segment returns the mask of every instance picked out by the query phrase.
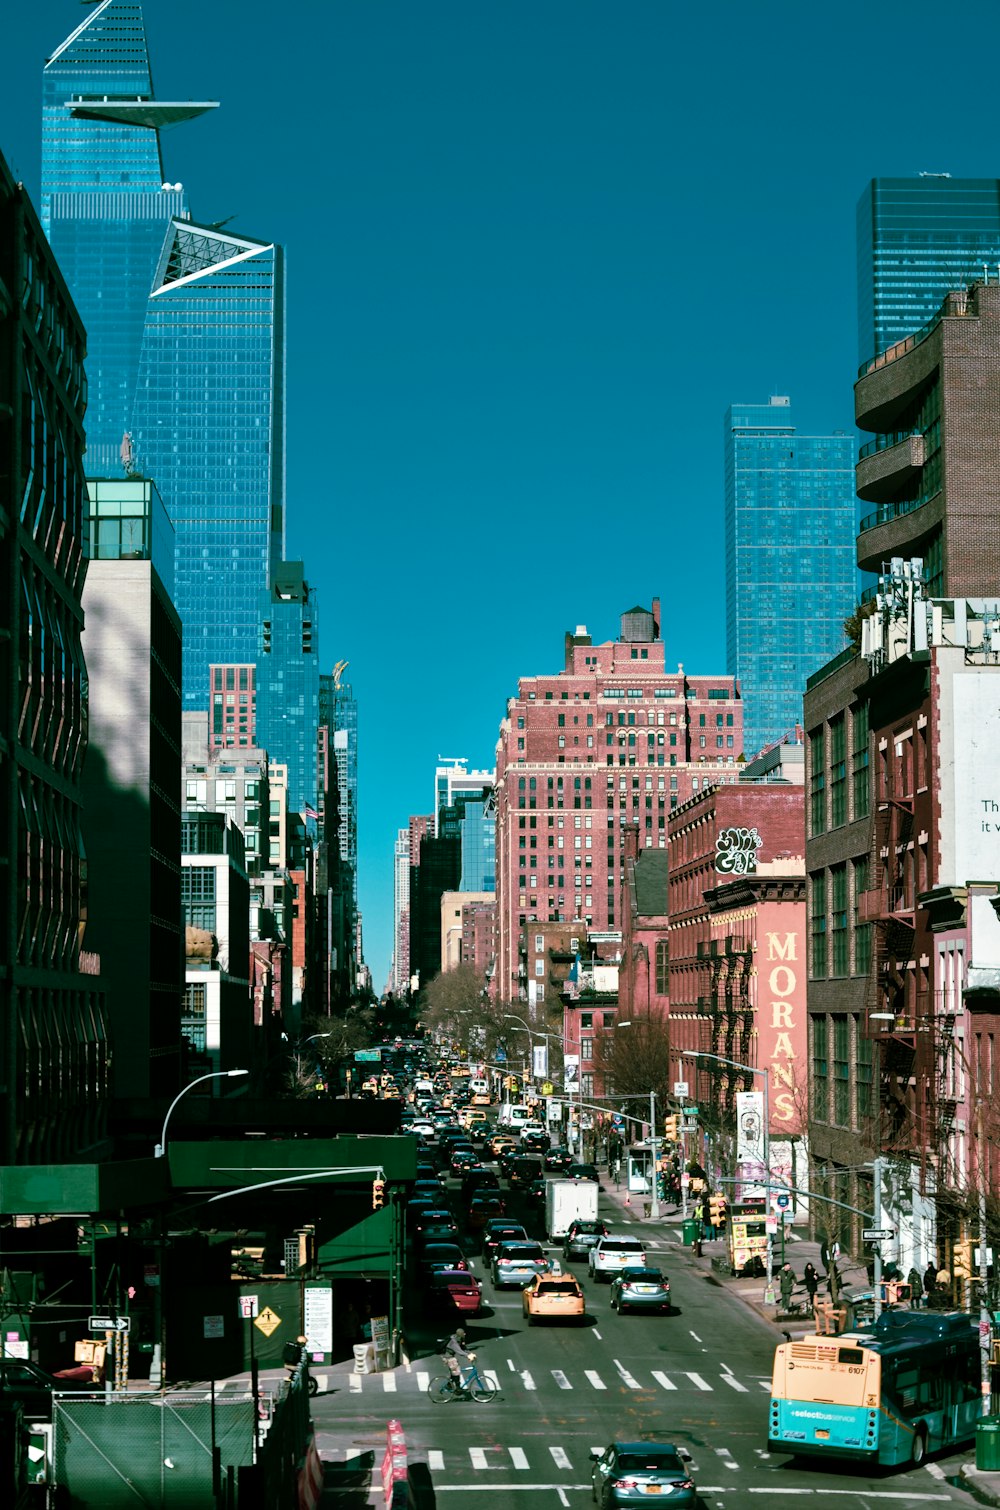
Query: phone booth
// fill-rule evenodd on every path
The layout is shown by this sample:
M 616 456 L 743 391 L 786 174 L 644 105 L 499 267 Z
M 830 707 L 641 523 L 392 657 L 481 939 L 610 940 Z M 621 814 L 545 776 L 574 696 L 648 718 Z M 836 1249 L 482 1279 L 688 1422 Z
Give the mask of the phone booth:
M 649 1195 L 651 1190 L 651 1149 L 645 1145 L 631 1145 L 627 1152 L 627 1187 L 630 1194 Z

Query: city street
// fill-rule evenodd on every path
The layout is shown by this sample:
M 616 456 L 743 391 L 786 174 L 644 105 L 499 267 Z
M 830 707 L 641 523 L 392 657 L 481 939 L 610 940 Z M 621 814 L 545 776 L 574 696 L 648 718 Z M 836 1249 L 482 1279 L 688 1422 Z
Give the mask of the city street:
M 688 1451 L 702 1504 L 741 1510 L 776 1495 L 795 1505 L 810 1499 L 859 1506 L 971 1505 L 972 1497 L 949 1481 L 969 1451 L 909 1471 L 875 1472 L 846 1465 L 803 1466 L 764 1450 L 774 1332 L 712 1276 L 694 1267 L 667 1227 L 651 1237 L 650 1252 L 670 1276 L 675 1310 L 669 1317 L 616 1314 L 609 1306 L 609 1288 L 590 1280 L 582 1263 L 572 1265 L 587 1295 L 588 1317 L 584 1328 L 527 1327 L 518 1291 L 494 1292 L 480 1262 L 473 1260 L 490 1312 L 467 1326 L 480 1368 L 495 1378 L 501 1392 L 491 1404 L 457 1401 L 438 1407 L 425 1396 L 428 1379 L 443 1372 L 431 1332 L 413 1331 L 411 1365 L 386 1375 L 331 1375 L 314 1411 L 322 1457 L 327 1461 L 325 1509 L 383 1503 L 379 1477 L 387 1420 L 400 1420 L 409 1446 L 417 1506 L 482 1505 L 513 1503 L 524 1509 L 591 1504 L 591 1451 L 619 1438 L 658 1437 Z M 602 1194 L 602 1215 L 622 1228 L 618 1207 Z

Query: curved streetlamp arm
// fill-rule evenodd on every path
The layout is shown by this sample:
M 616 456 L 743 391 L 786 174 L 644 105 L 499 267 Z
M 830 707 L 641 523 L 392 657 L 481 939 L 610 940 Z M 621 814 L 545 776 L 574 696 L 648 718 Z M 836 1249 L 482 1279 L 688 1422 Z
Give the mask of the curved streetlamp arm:
M 243 1076 L 250 1072 L 245 1069 L 235 1069 L 218 1072 L 212 1072 L 197 1078 L 186 1085 L 175 1097 L 167 1111 L 162 1127 L 160 1140 L 154 1151 L 154 1156 L 158 1158 L 164 1156 L 166 1144 L 166 1134 L 170 1116 L 178 1103 L 193 1087 L 210 1079 Z

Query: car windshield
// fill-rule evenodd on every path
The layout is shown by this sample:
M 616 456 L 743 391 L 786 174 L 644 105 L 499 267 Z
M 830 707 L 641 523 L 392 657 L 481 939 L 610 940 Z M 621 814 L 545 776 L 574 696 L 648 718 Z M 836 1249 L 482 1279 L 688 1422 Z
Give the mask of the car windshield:
M 618 1457 L 617 1468 L 619 1472 L 673 1472 L 684 1474 L 683 1464 L 674 1452 L 660 1452 L 655 1450 L 641 1453 L 623 1453 Z
M 538 1260 L 544 1257 L 542 1248 L 536 1244 L 504 1244 L 500 1256 L 501 1260 L 521 1261 Z
M 634 1255 L 644 1251 L 641 1244 L 635 1241 L 614 1239 L 606 1239 L 602 1245 L 602 1251 L 608 1253 L 616 1252 Z
M 603 1235 L 606 1230 L 603 1223 L 595 1221 L 575 1221 L 571 1227 L 571 1231 L 576 1235 Z

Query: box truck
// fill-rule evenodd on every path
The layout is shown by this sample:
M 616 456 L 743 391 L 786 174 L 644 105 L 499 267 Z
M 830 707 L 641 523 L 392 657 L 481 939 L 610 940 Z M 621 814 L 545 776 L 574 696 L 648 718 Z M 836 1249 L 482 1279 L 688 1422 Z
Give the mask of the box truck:
M 597 1219 L 599 1187 L 597 1183 L 587 1180 L 553 1179 L 546 1184 L 546 1232 L 551 1240 L 562 1240 L 573 1220 L 593 1221 Z

